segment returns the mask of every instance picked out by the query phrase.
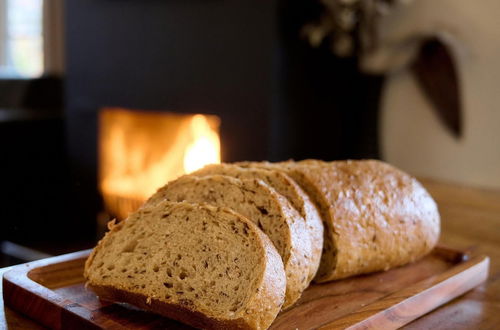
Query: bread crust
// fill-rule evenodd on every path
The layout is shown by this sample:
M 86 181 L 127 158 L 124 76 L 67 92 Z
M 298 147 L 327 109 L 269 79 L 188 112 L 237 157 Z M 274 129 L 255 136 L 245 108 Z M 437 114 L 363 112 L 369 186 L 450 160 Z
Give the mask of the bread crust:
M 312 252 L 311 267 L 308 280 L 309 284 L 314 279 L 318 271 L 320 265 L 324 242 L 324 227 L 322 219 L 318 210 L 314 203 L 313 203 L 309 197 L 296 182 L 283 172 L 282 174 L 286 176 L 290 183 L 294 188 L 297 194 L 303 201 L 303 216 L 310 233 Z
M 102 299 L 118 302 L 126 302 L 143 309 L 148 310 L 199 328 L 208 329 L 267 329 L 274 320 L 284 303 L 286 282 L 283 264 L 279 255 L 274 246 L 267 236 L 261 232 L 257 226 L 251 221 L 231 210 L 226 208 L 218 208 L 208 205 L 204 205 L 163 201 L 161 205 L 175 205 L 175 207 L 196 207 L 203 208 L 211 212 L 226 213 L 230 214 L 246 224 L 253 234 L 257 236 L 264 266 L 264 270 L 258 280 L 256 292 L 249 293 L 251 296 L 244 308 L 240 309 L 230 317 L 225 318 L 212 316 L 200 310 L 196 310 L 192 305 L 187 302 L 172 303 L 153 297 L 149 297 L 144 294 L 127 290 L 119 286 L 102 285 L 92 280 L 89 270 L 96 254 L 103 249 L 107 240 L 128 221 L 126 220 L 117 225 L 111 222 L 110 230 L 93 251 L 86 262 L 84 275 L 87 280 L 87 287 L 93 291 Z
M 262 166 L 268 168 L 280 168 L 285 171 L 304 188 L 309 195 L 317 203 L 325 223 L 325 249 L 316 281 L 323 282 L 365 273 L 385 270 L 412 262 L 429 253 L 436 244 L 440 233 L 440 218 L 436 203 L 428 193 L 416 179 L 389 164 L 375 160 L 354 160 L 326 162 L 315 160 L 307 160 L 299 162 L 261 163 L 247 163 L 247 166 Z

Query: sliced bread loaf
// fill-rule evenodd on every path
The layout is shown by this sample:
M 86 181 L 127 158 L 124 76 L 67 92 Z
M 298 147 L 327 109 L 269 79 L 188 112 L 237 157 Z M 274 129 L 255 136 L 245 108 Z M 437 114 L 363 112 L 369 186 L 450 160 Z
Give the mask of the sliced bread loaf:
M 163 202 L 144 207 L 117 225 L 111 223 L 110 230 L 93 251 L 86 262 L 84 275 L 88 285 L 100 298 L 121 302 L 126 302 L 180 321 L 198 328 L 209 329 L 267 329 L 274 320 L 284 301 L 286 280 L 281 258 L 268 238 L 251 221 L 228 209 L 196 204 Z
M 293 178 L 310 196 L 317 204 L 326 225 L 324 251 L 316 280 L 320 282 L 343 278 L 359 274 L 383 270 L 402 265 L 418 259 L 430 252 L 437 242 L 440 231 L 440 218 L 436 204 L 432 198 L 416 179 L 388 164 L 374 160 L 324 162 L 316 160 L 307 160 L 298 162 L 289 161 L 280 163 L 245 163 L 241 166 L 253 166 L 283 170 Z
M 218 206 L 226 206 L 253 221 L 271 240 L 282 258 L 286 275 L 286 296 L 283 308 L 287 308 L 297 301 L 308 284 L 309 266 L 312 255 L 310 242 L 304 222 L 296 210 L 292 208 L 286 199 L 271 189 L 263 182 L 257 179 L 247 180 L 241 180 L 227 176 L 219 175 L 212 175 L 203 177 L 185 176 L 169 183 L 160 189 L 147 201 L 145 205 L 153 205 L 163 200 L 176 201 L 183 201 L 199 203 L 207 203 Z
M 278 193 L 287 198 L 291 205 L 300 213 L 306 224 L 311 241 L 312 257 L 310 261 L 310 269 L 308 279 L 308 283 L 312 280 L 316 274 L 320 263 L 323 246 L 323 233 L 324 231 L 322 221 L 316 206 L 310 201 L 309 197 L 288 175 L 281 171 L 255 168 L 245 168 L 232 164 L 211 164 L 189 175 L 202 176 L 218 174 L 225 175 L 241 179 L 261 179 Z

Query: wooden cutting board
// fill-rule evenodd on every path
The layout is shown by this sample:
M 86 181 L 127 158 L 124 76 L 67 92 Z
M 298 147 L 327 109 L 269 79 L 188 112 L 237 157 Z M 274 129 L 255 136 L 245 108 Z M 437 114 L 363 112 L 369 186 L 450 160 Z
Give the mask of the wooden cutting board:
M 294 308 L 280 314 L 272 325 L 271 329 L 381 329 L 394 329 L 404 325 L 484 282 L 488 276 L 489 258 L 484 256 L 469 257 L 466 253 L 442 247 L 438 247 L 427 257 L 415 263 L 392 270 L 319 285 L 310 285 Z M 16 266 L 3 276 L 3 292 L 5 304 L 13 309 L 18 311 L 51 328 L 60 329 L 122 329 L 126 328 L 143 329 L 189 329 L 189 327 L 157 315 L 139 310 L 129 305 L 112 303 L 101 301 L 91 292 L 86 290 L 84 286 L 83 270 L 85 260 L 89 253 L 88 250 Z

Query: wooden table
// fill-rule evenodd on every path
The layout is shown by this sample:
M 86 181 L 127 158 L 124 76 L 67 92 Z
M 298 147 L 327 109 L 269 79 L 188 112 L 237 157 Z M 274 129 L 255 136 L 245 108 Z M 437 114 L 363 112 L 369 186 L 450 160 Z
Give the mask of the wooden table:
M 416 320 L 404 328 L 410 329 L 497 329 L 500 324 L 500 191 L 491 191 L 475 189 L 429 180 L 421 180 L 439 204 L 442 220 L 442 230 L 441 243 L 448 246 L 490 256 L 491 260 L 489 279 L 486 283 L 430 313 Z M 39 325 L 6 307 L 0 311 L 0 329 L 7 327 L 11 329 L 43 329 Z M 3 299 L 0 294 L 0 306 L 3 306 Z M 0 276 L 8 269 L 0 269 Z

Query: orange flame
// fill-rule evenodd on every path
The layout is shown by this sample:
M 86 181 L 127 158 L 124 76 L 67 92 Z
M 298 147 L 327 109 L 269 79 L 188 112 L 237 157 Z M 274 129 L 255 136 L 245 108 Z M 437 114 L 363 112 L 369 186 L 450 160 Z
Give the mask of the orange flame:
M 192 118 L 191 125 L 191 133 L 194 137 L 193 141 L 186 150 L 184 158 L 184 170 L 186 174 L 197 170 L 208 164 L 216 163 L 220 163 L 220 142 L 218 134 L 211 128 L 209 123 L 205 116 L 201 115 L 196 115 Z
M 211 163 L 220 163 L 220 142 L 218 132 L 219 121 L 217 117 L 204 115 L 186 115 L 125 110 L 126 109 L 107 108 L 100 113 L 100 187 L 107 210 L 120 218 L 124 218 L 141 204 L 160 187 L 169 181 Z

